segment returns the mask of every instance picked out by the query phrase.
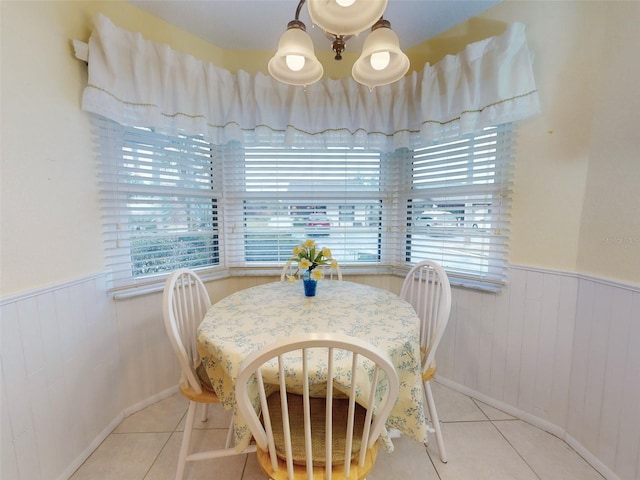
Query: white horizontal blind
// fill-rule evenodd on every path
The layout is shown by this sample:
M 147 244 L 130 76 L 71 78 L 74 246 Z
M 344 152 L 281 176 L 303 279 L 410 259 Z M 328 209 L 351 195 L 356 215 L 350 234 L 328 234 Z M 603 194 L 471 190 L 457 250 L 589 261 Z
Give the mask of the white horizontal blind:
M 453 280 L 472 285 L 478 281 L 486 288 L 497 288 L 506 281 L 506 276 L 510 215 L 513 135 L 511 124 L 496 127 L 488 128 L 480 133 L 457 138 L 415 150 L 412 155 L 410 178 L 407 183 L 412 187 L 406 192 L 405 205 L 405 262 L 416 263 L 424 259 L 432 259 L 442 264 Z
M 111 288 L 116 289 L 156 282 L 170 271 L 180 267 L 198 268 L 219 265 L 218 204 L 219 175 L 214 166 L 213 147 L 201 138 L 183 136 L 171 137 L 159 134 L 148 128 L 125 127 L 102 117 L 91 115 L 92 130 L 97 143 L 103 205 L 103 222 L 107 260 L 111 275 Z
M 229 227 L 225 231 L 226 255 L 230 266 L 246 266 L 266 264 L 281 264 L 292 256 L 292 248 L 308 238 L 315 239 L 320 246 L 331 248 L 334 257 L 342 264 L 357 263 L 377 263 L 381 261 L 382 233 L 386 215 L 384 199 L 388 179 L 380 152 L 338 148 L 322 150 L 260 147 L 242 148 L 236 144 L 225 152 L 224 221 Z
M 453 282 L 497 290 L 505 281 L 508 250 L 513 132 L 510 124 L 490 128 L 478 134 L 452 139 L 412 151 L 404 149 L 391 153 L 345 148 L 316 149 L 247 147 L 235 142 L 216 147 L 199 137 L 170 137 L 146 128 L 126 127 L 97 116 L 92 116 L 93 133 L 98 145 L 107 262 L 112 273 L 111 288 L 116 289 L 161 282 L 169 271 L 182 267 L 199 268 L 280 266 L 291 256 L 293 247 L 310 237 L 331 250 L 341 265 L 409 265 L 424 259 L 435 259 L 446 268 Z

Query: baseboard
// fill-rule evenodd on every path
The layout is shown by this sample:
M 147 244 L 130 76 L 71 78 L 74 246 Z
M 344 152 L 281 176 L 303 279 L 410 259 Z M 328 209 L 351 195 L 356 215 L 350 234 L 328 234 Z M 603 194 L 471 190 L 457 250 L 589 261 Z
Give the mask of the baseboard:
M 123 412 L 125 418 L 145 408 L 174 394 L 178 391 L 178 387 L 179 386 L 175 385 L 144 400 L 124 409 Z
M 116 416 L 82 452 L 62 473 L 57 480 L 68 480 L 74 473 L 89 457 L 98 447 L 113 431 L 122 421 L 125 418 L 149 406 L 174 394 L 178 391 L 178 386 L 175 385 L 170 388 L 163 391 L 131 406 L 126 408 Z
M 74 473 L 89 457 L 98 446 L 106 439 L 125 417 L 123 413 L 119 413 L 100 433 L 82 452 L 60 475 L 56 480 L 68 480 Z
M 465 386 L 441 377 L 436 377 L 435 381 L 445 386 L 475 399 L 521 420 L 556 436 L 565 442 L 579 454 L 586 461 L 605 478 L 608 480 L 623 480 L 588 450 L 583 446 L 564 429 L 548 421 L 503 402 L 499 401 Z

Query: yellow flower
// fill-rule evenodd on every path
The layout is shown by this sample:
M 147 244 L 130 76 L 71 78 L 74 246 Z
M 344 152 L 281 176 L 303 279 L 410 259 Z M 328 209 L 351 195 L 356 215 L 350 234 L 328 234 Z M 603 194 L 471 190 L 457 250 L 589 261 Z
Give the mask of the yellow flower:
M 330 265 L 332 269 L 337 269 L 338 262 L 332 258 L 332 253 L 330 249 L 325 247 L 319 249 L 316 245 L 316 241 L 312 239 L 307 239 L 292 249 L 293 257 L 290 259 L 298 263 L 298 270 L 292 275 L 287 276 L 288 282 L 295 282 L 300 270 L 307 271 L 310 278 L 317 280 L 321 279 L 323 275 L 322 267 Z
M 302 258 L 299 262 L 299 267 L 304 270 L 308 269 L 312 266 L 312 262 L 308 259 L 306 258 Z

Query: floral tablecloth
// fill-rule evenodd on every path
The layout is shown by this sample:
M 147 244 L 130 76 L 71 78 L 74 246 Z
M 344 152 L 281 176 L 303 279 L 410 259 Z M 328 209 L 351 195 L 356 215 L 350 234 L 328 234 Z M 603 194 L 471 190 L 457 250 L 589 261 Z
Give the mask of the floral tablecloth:
M 424 412 L 420 369 L 419 320 L 411 305 L 389 291 L 351 282 L 326 280 L 319 282 L 316 297 L 304 297 L 302 283 L 274 282 L 246 289 L 232 294 L 211 307 L 198 329 L 198 350 L 214 388 L 226 409 L 235 409 L 234 383 L 243 360 L 250 353 L 274 341 L 276 337 L 308 332 L 339 332 L 367 340 L 388 353 L 400 377 L 400 394 L 386 425 L 420 442 L 426 442 L 427 430 Z M 243 419 L 235 413 L 235 446 L 240 450 L 248 445 L 252 436 Z M 386 434 L 384 438 L 386 449 L 390 451 L 394 448 Z

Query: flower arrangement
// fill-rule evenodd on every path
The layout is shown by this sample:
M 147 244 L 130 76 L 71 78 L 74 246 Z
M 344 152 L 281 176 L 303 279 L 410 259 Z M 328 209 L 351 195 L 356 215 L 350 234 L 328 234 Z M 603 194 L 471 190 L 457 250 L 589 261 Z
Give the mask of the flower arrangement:
M 290 259 L 298 262 L 298 268 L 295 273 L 291 275 L 286 275 L 289 282 L 296 282 L 296 276 L 300 270 L 304 270 L 308 272 L 308 278 L 315 280 L 321 279 L 323 275 L 321 269 L 315 269 L 319 266 L 328 265 L 335 269 L 338 264 L 336 260 L 332 258 L 332 254 L 330 249 L 325 247 L 321 248 L 317 247 L 315 240 L 307 239 L 301 244 L 293 248 L 293 257 Z

